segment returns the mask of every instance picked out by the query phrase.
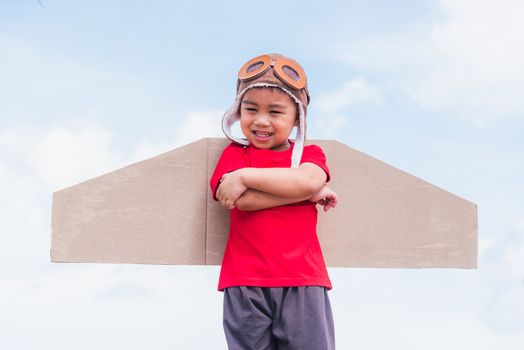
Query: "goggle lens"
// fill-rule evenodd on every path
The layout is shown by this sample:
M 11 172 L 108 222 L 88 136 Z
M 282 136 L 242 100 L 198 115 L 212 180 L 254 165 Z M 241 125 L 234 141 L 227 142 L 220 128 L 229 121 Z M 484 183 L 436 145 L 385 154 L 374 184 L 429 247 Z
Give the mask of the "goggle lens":
M 286 65 L 285 64 L 282 68 L 282 70 L 285 74 L 288 77 L 296 81 L 298 81 L 300 80 L 300 76 L 298 72 L 292 68 Z
M 250 65 L 246 68 L 246 72 L 249 73 L 250 73 L 259 69 L 264 65 L 264 63 L 259 61 L 260 62 L 256 62 Z

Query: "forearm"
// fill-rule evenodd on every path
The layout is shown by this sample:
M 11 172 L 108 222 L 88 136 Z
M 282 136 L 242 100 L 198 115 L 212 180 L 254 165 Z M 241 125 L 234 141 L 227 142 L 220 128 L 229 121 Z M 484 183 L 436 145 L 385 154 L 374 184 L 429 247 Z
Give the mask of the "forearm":
M 235 205 L 238 209 L 248 211 L 264 209 L 300 202 L 311 199 L 311 196 L 295 197 L 284 197 L 265 192 L 260 191 L 252 189 L 247 189 L 242 195 L 235 203 Z
M 295 198 L 309 197 L 318 192 L 325 183 L 325 175 L 324 180 L 316 174 L 312 173 L 310 169 L 298 168 L 244 168 L 239 170 L 241 179 L 244 185 L 248 188 L 282 197 Z

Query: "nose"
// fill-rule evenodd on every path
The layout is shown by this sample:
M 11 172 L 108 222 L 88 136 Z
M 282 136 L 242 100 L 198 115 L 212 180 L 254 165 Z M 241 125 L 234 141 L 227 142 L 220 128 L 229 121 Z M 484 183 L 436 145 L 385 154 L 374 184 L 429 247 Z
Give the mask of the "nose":
M 269 126 L 270 124 L 269 119 L 269 115 L 268 117 L 267 113 L 259 113 L 256 117 L 254 121 L 255 125 L 260 126 Z

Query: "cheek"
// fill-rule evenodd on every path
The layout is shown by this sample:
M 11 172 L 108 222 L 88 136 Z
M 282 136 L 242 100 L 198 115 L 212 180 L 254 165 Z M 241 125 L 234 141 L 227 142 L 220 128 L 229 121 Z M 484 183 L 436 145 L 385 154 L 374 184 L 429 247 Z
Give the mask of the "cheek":
M 295 125 L 294 119 L 290 117 L 285 119 L 280 120 L 278 124 L 281 129 L 286 129 L 293 128 Z
M 240 118 L 240 124 L 242 125 L 247 124 L 247 118 L 245 116 L 241 115 Z
M 249 118 L 243 117 L 241 117 L 240 121 L 240 125 L 241 129 L 246 129 L 248 128 L 250 123 Z

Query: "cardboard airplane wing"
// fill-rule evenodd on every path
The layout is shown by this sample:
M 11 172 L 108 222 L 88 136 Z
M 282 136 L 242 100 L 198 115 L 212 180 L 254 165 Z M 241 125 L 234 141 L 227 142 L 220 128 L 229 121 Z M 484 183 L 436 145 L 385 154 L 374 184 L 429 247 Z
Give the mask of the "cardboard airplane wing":
M 52 217 L 51 262 L 66 262 L 214 265 L 220 264 L 226 243 L 229 226 L 229 212 L 211 198 L 209 180 L 222 151 L 230 140 L 220 138 L 206 138 L 58 191 L 53 194 Z M 332 179 L 329 185 L 339 195 L 339 205 L 326 213 L 319 209 L 318 235 L 327 266 L 413 268 L 477 268 L 477 205 L 339 142 L 329 140 L 310 140 L 324 149 Z

